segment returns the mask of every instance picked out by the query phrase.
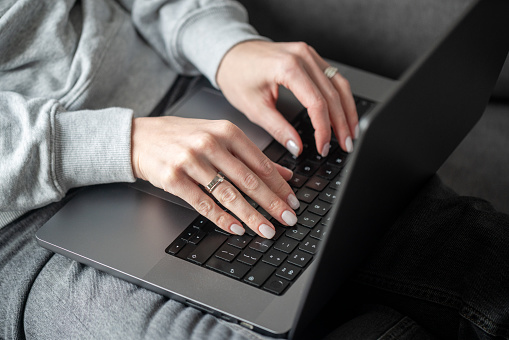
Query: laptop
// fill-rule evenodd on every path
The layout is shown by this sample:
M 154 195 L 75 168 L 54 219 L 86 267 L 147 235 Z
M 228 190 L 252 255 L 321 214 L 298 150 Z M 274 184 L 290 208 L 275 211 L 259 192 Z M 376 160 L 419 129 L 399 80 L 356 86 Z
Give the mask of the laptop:
M 279 337 L 298 338 L 310 320 L 327 302 L 420 189 L 448 157 L 481 116 L 509 49 L 508 2 L 504 0 L 479 0 L 472 4 L 445 34 L 396 81 L 331 61 L 350 82 L 360 113 L 360 135 L 351 154 L 345 155 L 334 141 L 329 157 L 323 158 L 315 153 L 309 119 L 303 109 L 288 91 L 281 93 L 278 105 L 281 112 L 294 124 L 309 148 L 301 158 L 293 157 L 260 128 L 251 123 L 230 105 L 220 93 L 204 83 L 200 83 L 165 114 L 193 118 L 228 119 L 238 125 L 271 159 L 294 169 L 295 175 L 290 183 L 301 202 L 296 227 L 276 226 L 278 232 L 272 240 L 261 239 L 247 229 L 244 236 L 227 235 L 197 213 L 182 200 L 142 181 L 94 186 L 81 190 L 37 232 L 36 239 L 41 246 L 226 320 L 267 335 Z

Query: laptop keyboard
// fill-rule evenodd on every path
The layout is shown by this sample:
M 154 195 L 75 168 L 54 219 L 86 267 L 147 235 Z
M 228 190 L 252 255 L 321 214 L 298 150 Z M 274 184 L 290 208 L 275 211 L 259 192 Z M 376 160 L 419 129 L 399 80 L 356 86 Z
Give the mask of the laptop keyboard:
M 313 260 L 321 241 L 327 233 L 330 209 L 336 197 L 336 192 L 341 184 L 340 173 L 347 160 L 347 154 L 341 150 L 336 139 L 332 138 L 329 155 L 324 158 L 317 153 L 314 143 L 314 130 L 305 109 L 294 124 L 302 139 L 304 146 L 303 153 L 298 157 L 293 156 L 275 140 L 263 151 L 270 159 L 294 171 L 294 176 L 289 182 L 301 204 L 297 211 L 298 223 L 292 227 L 283 226 L 273 218 L 251 198 L 244 196 L 247 201 L 273 224 L 276 230 L 275 236 L 270 240 L 261 237 L 245 225 L 246 234 L 240 236 L 231 234 L 217 227 L 203 216 L 199 216 L 181 233 L 179 237 L 166 248 L 166 253 L 215 271 L 277 295 L 283 294 Z M 369 111 L 374 104 L 366 99 L 355 97 L 359 117 Z

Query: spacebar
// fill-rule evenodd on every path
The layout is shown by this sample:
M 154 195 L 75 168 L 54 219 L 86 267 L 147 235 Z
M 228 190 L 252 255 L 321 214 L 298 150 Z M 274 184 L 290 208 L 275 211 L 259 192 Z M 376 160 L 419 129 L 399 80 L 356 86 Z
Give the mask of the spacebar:
M 205 237 L 193 251 L 189 253 L 187 259 L 200 265 L 204 263 L 208 258 L 214 254 L 214 253 L 228 237 L 224 235 L 217 233 L 211 233 Z

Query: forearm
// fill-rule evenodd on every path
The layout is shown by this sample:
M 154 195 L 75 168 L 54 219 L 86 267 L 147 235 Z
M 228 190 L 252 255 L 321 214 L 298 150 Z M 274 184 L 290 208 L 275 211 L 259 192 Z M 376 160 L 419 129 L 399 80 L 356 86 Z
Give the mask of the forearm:
M 132 119 L 131 109 L 111 108 L 100 110 L 65 111 L 56 100 L 40 99 L 29 99 L 11 92 L 0 92 L 0 128 L 1 132 L 0 143 L 0 211 L 20 211 L 33 209 L 61 199 L 70 188 L 109 182 L 134 181 L 130 159 L 130 138 Z

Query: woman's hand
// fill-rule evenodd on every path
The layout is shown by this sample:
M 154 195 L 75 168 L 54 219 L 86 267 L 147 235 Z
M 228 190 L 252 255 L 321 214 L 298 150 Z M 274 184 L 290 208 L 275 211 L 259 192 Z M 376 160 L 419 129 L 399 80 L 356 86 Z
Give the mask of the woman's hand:
M 262 127 L 293 154 L 298 155 L 303 150 L 302 141 L 293 126 L 276 110 L 275 104 L 278 97 L 278 86 L 282 85 L 290 90 L 308 111 L 314 128 L 317 151 L 323 156 L 327 155 L 330 147 L 331 131 L 332 127 L 343 150 L 352 151 L 352 136 L 356 137 L 358 129 L 358 119 L 355 104 L 348 81 L 337 73 L 330 79 L 323 72 L 329 65 L 318 55 L 314 49 L 304 43 L 277 43 L 262 41 L 247 41 L 234 46 L 224 57 L 217 73 L 217 83 L 228 100 L 252 121 Z
M 214 121 L 173 117 L 157 117 L 155 118 L 137 118 L 133 120 L 132 137 L 132 163 L 134 176 L 149 181 L 154 185 L 185 200 L 201 214 L 226 231 L 241 235 L 245 232 L 240 221 L 217 205 L 199 186 L 207 186 L 215 177 L 218 172 L 222 173 L 242 191 L 248 195 L 283 225 L 293 225 L 298 221 L 294 209 L 299 208 L 299 202 L 287 182 L 293 176 L 291 171 L 273 163 L 247 137 L 238 127 L 227 121 Z M 239 191 L 229 182 L 225 180 L 212 191 L 212 195 L 225 207 L 259 235 L 271 239 L 275 232 L 274 226 L 245 200 Z

